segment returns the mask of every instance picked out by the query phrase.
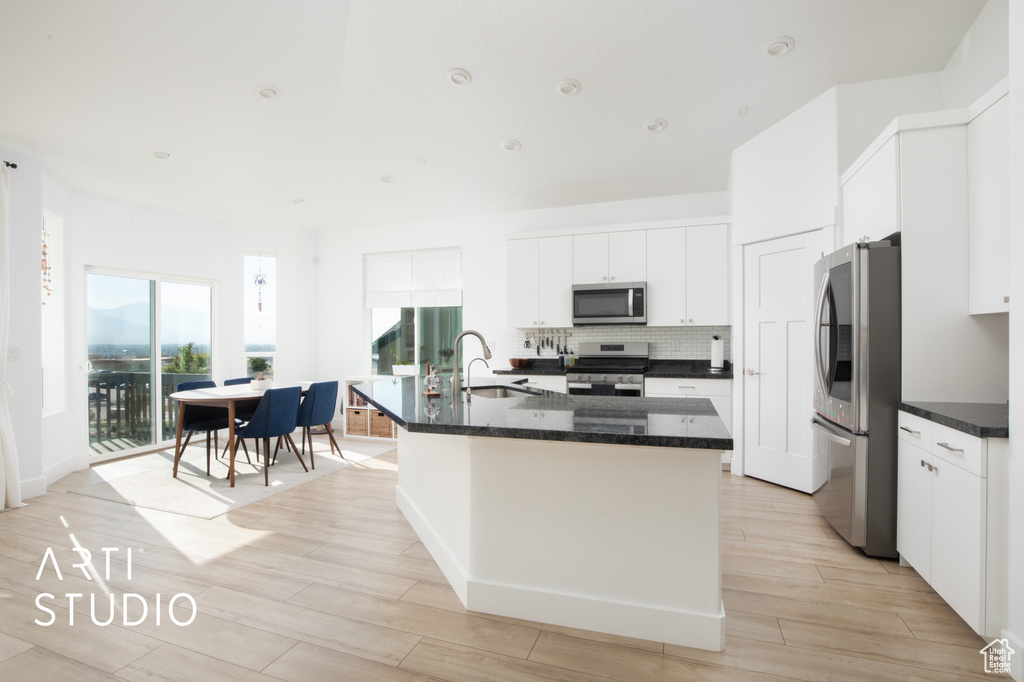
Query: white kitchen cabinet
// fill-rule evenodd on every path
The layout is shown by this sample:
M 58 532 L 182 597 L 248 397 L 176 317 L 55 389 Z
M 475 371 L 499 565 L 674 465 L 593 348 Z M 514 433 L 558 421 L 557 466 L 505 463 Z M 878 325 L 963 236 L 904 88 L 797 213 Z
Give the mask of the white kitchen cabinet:
M 695 226 L 647 230 L 648 296 L 648 326 L 728 325 L 729 261 L 729 245 L 727 225 L 701 225 Z
M 710 399 L 731 436 L 732 432 L 732 381 L 725 379 L 702 379 L 668 378 L 658 377 L 654 378 L 645 378 L 644 397 L 705 398 Z
M 898 165 L 897 136 L 892 136 L 871 156 L 857 172 L 844 183 L 842 189 L 844 242 L 849 243 L 866 237 L 870 240 L 878 240 L 899 230 Z
M 531 328 L 544 327 L 551 328 L 572 326 L 571 295 L 572 273 L 568 265 L 572 256 L 573 240 L 571 236 L 550 237 L 508 240 L 507 245 L 507 325 L 516 328 Z
M 1006 316 L 972 317 L 969 313 L 970 248 L 968 231 L 968 109 L 898 117 L 842 176 L 844 192 L 844 243 L 851 243 L 866 235 L 871 239 L 883 238 L 897 228 L 901 235 L 901 319 L 902 323 L 901 398 L 905 400 L 1005 402 L 1009 391 L 1006 369 L 1009 354 Z M 949 358 L 984 358 L 983 362 L 950 363 Z M 857 217 L 860 204 L 868 217 Z
M 989 439 L 981 439 L 902 411 L 899 415 L 897 502 L 897 548 L 903 561 L 911 565 L 964 620 L 981 636 L 996 637 L 1005 623 L 1005 540 L 999 520 L 1007 511 L 1002 477 L 989 481 Z M 1002 466 L 1002 456 L 992 464 L 998 468 Z
M 1008 249 L 1009 165 L 1009 96 L 1005 95 L 969 122 L 967 129 L 967 145 L 969 212 L 969 312 L 973 314 L 1009 312 L 1009 253 Z
M 648 272 L 647 261 L 646 232 L 641 230 L 573 235 L 572 258 L 572 282 L 578 284 L 608 283 L 646 281 Z

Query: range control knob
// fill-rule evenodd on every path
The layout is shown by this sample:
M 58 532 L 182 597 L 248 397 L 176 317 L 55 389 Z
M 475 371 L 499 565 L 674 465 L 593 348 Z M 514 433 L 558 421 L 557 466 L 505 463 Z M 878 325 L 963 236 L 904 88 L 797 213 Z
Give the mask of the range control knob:
M 601 383 L 607 383 L 607 375 L 602 375 L 601 378 Z
M 619 375 L 617 379 L 618 382 L 621 383 L 623 382 L 624 378 L 622 375 Z
M 591 379 L 590 375 L 585 375 L 583 378 L 583 382 L 586 383 L 590 383 Z

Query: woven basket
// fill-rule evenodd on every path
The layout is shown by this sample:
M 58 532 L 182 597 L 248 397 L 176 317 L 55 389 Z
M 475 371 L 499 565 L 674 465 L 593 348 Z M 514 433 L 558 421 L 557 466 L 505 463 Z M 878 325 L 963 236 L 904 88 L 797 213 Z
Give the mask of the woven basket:
M 381 411 L 373 410 L 370 413 L 369 435 L 375 437 L 391 438 L 393 432 L 392 425 L 393 421 Z
M 360 435 L 364 436 L 368 434 L 368 415 L 366 409 L 346 409 L 346 433 L 352 435 Z

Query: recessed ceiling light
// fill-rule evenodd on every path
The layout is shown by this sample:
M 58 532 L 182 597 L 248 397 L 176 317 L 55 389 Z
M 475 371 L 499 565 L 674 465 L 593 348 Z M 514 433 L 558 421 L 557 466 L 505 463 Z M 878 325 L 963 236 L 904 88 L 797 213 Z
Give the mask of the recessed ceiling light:
M 265 86 L 267 85 L 255 88 L 255 93 L 261 97 L 265 99 L 272 99 L 278 95 L 278 89 L 273 86 Z
M 393 176 L 384 174 L 386 175 L 380 175 L 379 179 L 381 182 L 386 184 L 394 182 L 395 178 Z
M 581 83 L 577 80 L 573 79 L 564 79 L 557 84 L 557 89 L 560 94 L 568 96 L 573 96 L 577 94 L 581 91 L 582 87 Z
M 167 151 L 154 151 L 150 153 L 152 157 L 161 160 L 169 159 L 170 155 Z
M 512 139 L 508 139 L 503 144 L 503 148 L 508 151 L 513 152 L 519 151 L 523 147 L 520 141 Z
M 659 118 L 655 118 L 647 121 L 645 124 L 646 129 L 651 132 L 659 132 L 663 130 L 667 127 L 667 121 L 663 119 Z
M 467 70 L 460 68 L 454 68 L 449 70 L 446 75 L 449 82 L 457 86 L 464 86 L 470 84 L 472 80 L 472 76 Z
M 742 118 L 748 115 L 748 106 L 740 106 L 737 110 L 736 114 L 737 118 Z
M 780 36 L 769 41 L 763 50 L 767 56 L 774 57 L 785 55 L 792 50 L 795 44 L 793 38 L 786 36 Z

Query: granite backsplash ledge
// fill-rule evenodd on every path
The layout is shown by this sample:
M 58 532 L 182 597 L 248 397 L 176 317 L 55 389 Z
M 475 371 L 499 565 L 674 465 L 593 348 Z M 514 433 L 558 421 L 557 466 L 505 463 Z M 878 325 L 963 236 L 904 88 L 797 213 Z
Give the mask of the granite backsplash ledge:
M 542 338 L 550 337 L 556 342 L 559 335 L 570 350 L 578 354 L 580 342 L 648 342 L 650 359 L 668 359 L 685 358 L 699 360 L 711 360 L 711 338 L 716 335 L 724 340 L 724 360 L 731 360 L 731 326 L 704 326 L 662 327 L 635 325 L 596 325 L 534 330 L 530 329 L 517 329 L 513 357 L 553 358 L 559 354 L 554 348 L 542 347 L 539 356 L 536 350 L 535 341 L 538 336 Z M 531 347 L 524 346 L 528 338 Z

